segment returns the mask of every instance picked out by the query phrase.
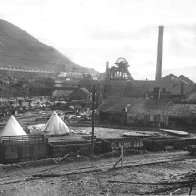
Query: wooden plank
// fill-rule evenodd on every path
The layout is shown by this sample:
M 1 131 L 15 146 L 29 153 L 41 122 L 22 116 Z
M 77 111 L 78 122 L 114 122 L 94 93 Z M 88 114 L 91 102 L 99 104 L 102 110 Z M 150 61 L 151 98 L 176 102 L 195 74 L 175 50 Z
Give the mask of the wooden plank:
M 164 129 L 160 129 L 160 130 L 169 134 L 178 136 L 182 137 L 185 136 L 183 137 L 188 136 L 189 136 L 189 133 L 184 131 L 174 130 Z

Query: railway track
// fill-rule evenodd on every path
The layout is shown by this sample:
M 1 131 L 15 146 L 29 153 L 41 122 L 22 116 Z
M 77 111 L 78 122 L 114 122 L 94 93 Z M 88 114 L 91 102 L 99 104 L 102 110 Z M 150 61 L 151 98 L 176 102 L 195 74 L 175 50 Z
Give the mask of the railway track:
M 0 186 L 17 183 L 20 183 L 26 181 L 32 181 L 41 178 L 52 177 L 50 178 L 56 177 L 60 177 L 64 176 L 84 173 L 99 172 L 111 170 L 115 162 L 118 158 L 110 158 L 112 159 L 107 159 L 91 161 L 87 161 L 78 163 L 65 164 L 61 163 L 57 165 L 54 165 L 45 167 L 33 168 L 22 170 L 22 169 L 16 172 L 11 172 L 10 174 L 6 175 L 6 174 L 0 178 Z M 124 158 L 123 164 L 123 168 L 134 167 L 146 165 L 159 164 L 161 163 L 182 161 L 190 158 L 187 152 L 183 152 L 167 153 L 155 153 L 136 156 L 129 156 Z M 117 167 L 116 169 L 121 169 L 121 167 Z
M 123 163 L 123 168 L 133 167 L 145 165 L 149 165 L 163 163 L 167 162 L 180 161 L 190 158 L 188 157 L 188 153 L 183 153 L 179 155 L 172 155 L 174 154 L 168 155 L 163 155 L 160 159 L 160 155 L 155 155 L 151 157 L 147 158 L 147 156 L 144 156 L 145 160 L 141 158 L 142 159 L 135 160 L 129 161 L 131 160 L 124 160 Z M 99 170 L 100 171 L 106 171 L 112 169 L 113 166 L 115 162 L 114 161 L 109 163 L 101 163 L 95 164 L 97 163 L 92 161 L 91 164 L 93 165 L 85 167 L 80 167 L 74 170 L 70 171 L 70 169 L 56 168 L 50 170 L 51 173 L 66 172 L 63 174 L 68 175 L 74 173 L 84 173 L 86 170 L 88 173 L 88 169 L 90 171 L 94 169 L 95 169 L 95 171 Z M 115 169 L 119 169 L 122 167 L 118 167 Z M 46 172 L 47 173 L 48 173 L 47 169 Z M 149 157 L 149 154 L 148 155 Z

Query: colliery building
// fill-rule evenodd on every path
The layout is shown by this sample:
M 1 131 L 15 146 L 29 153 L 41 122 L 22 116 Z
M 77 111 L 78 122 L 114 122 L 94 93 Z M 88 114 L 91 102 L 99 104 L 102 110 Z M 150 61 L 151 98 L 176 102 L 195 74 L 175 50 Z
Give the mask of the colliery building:
M 162 63 L 163 41 L 163 26 L 159 26 L 157 54 L 157 60 L 155 80 L 134 80 L 127 68 L 129 67 L 128 62 L 122 58 L 117 59 L 115 66 L 109 68 L 109 62 L 106 63 L 106 73 L 104 91 L 106 99 L 103 104 L 99 107 L 100 121 L 106 121 L 125 125 L 126 124 L 142 125 L 165 126 L 195 124 L 196 116 L 196 105 L 192 103 L 182 103 L 182 99 L 186 100 L 186 98 L 195 92 L 195 83 L 188 78 L 182 75 L 178 77 L 172 74 L 162 77 Z
M 128 98 L 116 97 L 110 96 L 99 108 L 99 114 L 101 122 L 106 122 L 115 123 L 123 125 L 148 126 L 162 127 L 175 126 L 179 126 L 196 125 L 196 104 L 186 103 L 174 103 L 171 101 L 166 102 L 165 100 L 159 100 L 140 98 Z
M 105 89 L 107 96 L 111 96 L 115 95 L 116 96 L 139 97 L 146 96 L 148 93 L 149 95 L 153 93 L 153 91 L 158 91 L 166 94 L 171 97 L 180 96 L 186 95 L 193 91 L 194 91 L 195 87 L 194 82 L 188 78 L 182 75 L 178 77 L 172 74 L 168 75 L 169 76 L 162 77 L 162 63 L 163 41 L 163 26 L 160 26 L 159 29 L 158 39 L 157 56 L 157 62 L 156 69 L 155 80 L 134 80 L 128 70 L 129 65 L 127 61 L 122 57 L 118 58 L 115 64 L 116 66 L 109 68 L 109 64 L 107 61 L 106 66 Z
M 1 74 L 5 74 L 14 80 L 15 79 L 19 79 L 23 78 L 24 79 L 28 79 L 28 80 L 30 79 L 45 78 L 53 77 L 57 75 L 55 72 L 43 70 L 33 69 L 18 68 L 16 67 L 2 66 L 1 64 L 0 69 Z
M 195 84 L 190 80 L 191 81 L 188 80 L 186 81 L 184 76 L 177 77 L 172 74 L 169 75 L 162 78 L 158 81 L 141 80 L 121 81 L 115 80 L 107 82 L 105 86 L 107 92 L 107 96 L 114 96 L 112 95 L 118 96 L 137 97 L 141 97 L 152 96 L 154 92 L 154 91 L 160 94 L 164 94 L 169 98 L 178 97 L 182 97 L 194 91 L 195 89 Z

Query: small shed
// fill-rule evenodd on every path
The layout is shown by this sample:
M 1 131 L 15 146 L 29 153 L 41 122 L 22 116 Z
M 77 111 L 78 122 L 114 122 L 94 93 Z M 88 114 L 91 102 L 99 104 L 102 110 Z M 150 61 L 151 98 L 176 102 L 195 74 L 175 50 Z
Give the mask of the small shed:
M 127 123 L 127 105 L 131 99 L 131 98 L 114 97 L 110 96 L 112 97 L 108 97 L 106 101 L 99 107 L 99 117 L 100 121 L 107 121 L 112 123 L 116 123 L 125 124 Z
M 72 100 L 82 100 L 89 101 L 90 99 L 90 97 L 91 93 L 85 88 L 78 88 L 72 92 L 69 96 L 69 99 Z

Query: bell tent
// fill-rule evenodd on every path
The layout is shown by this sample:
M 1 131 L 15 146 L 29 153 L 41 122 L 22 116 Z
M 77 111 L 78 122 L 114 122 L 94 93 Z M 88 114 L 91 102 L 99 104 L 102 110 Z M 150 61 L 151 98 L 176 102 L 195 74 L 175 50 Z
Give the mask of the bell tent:
M 50 118 L 43 129 L 42 128 L 42 132 L 46 134 L 47 135 L 63 135 L 68 134 L 70 133 L 69 129 L 65 123 L 63 121 L 57 114 L 55 111 L 54 111 L 50 117 Z
M 0 137 L 5 136 L 18 136 L 27 135 L 26 133 L 15 118 L 14 116 L 11 116 L 8 121 L 6 125 L 3 130 L 3 131 L 0 136 Z

